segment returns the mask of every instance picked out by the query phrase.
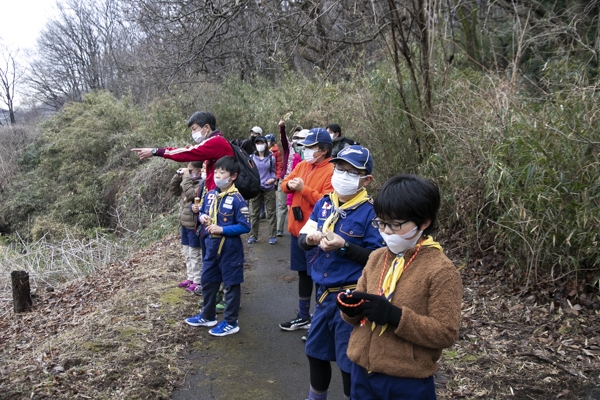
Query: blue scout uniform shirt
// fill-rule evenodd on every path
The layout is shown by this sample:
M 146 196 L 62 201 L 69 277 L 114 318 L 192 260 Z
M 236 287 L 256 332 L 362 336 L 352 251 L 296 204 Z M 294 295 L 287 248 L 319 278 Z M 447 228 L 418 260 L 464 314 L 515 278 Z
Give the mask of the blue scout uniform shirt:
M 226 286 L 238 284 L 243 282 L 243 274 L 244 254 L 242 241 L 240 235 L 250 232 L 251 227 L 247 202 L 237 191 L 218 199 L 218 194 L 222 191 L 217 188 L 206 193 L 202 208 L 199 215 L 208 214 L 214 201 L 219 201 L 216 224 L 223 228 L 223 235 L 210 235 L 203 227 L 203 232 L 205 243 L 205 250 L 203 254 L 203 263 L 202 282 L 223 282 Z
M 311 264 L 311 277 L 316 284 L 326 287 L 337 287 L 356 283 L 360 277 L 364 266 L 350 260 L 338 250 L 334 251 L 324 251 L 317 247 L 314 256 L 307 259 Z M 342 237 L 346 241 L 368 249 L 376 249 L 382 247 L 384 243 L 378 229 L 373 226 L 372 221 L 375 217 L 372 201 L 370 200 L 357 206 L 345 209 L 345 217 L 340 216 L 334 228 L 334 232 Z M 299 233 L 303 234 L 308 233 L 313 229 L 321 231 L 324 223 L 334 209 L 329 195 L 324 195 L 315 205 L 307 223 Z

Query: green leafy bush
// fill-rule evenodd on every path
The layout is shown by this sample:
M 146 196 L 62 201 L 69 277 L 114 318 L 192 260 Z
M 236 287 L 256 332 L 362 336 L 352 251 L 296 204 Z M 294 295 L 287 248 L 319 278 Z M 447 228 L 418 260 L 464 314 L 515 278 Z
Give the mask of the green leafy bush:
M 119 194 L 127 185 L 154 188 L 154 192 L 145 199 L 151 212 L 162 212 L 172 208 L 173 201 L 166 194 L 171 173 L 178 166 L 174 163 L 168 165 L 163 162 L 153 176 L 147 173 L 136 175 L 136 170 L 145 170 L 146 163 L 140 163 L 131 148 L 152 141 L 174 141 L 176 136 L 182 136 L 185 131 L 180 119 L 171 116 L 175 107 L 152 108 L 143 112 L 132 104 L 129 99 L 117 99 L 107 92 L 95 92 L 87 95 L 81 103 L 70 104 L 62 111 L 44 124 L 42 138 L 26 147 L 22 157 L 23 164 L 28 166 L 27 171 L 21 174 L 20 179 L 12 181 L 0 195 L 4 205 L 0 212 L 0 225 L 6 233 L 19 232 L 27 238 L 30 234 L 35 241 L 46 235 L 58 238 L 64 226 L 77 227 L 78 237 L 84 237 L 86 231 L 98 228 L 114 228 L 133 225 L 138 229 L 142 224 L 127 221 L 128 216 L 117 212 L 125 206 L 120 204 Z M 140 214 L 132 213 L 131 217 L 142 221 Z M 140 176 L 148 182 L 140 181 Z M 162 174 L 163 179 L 157 179 Z M 168 132 L 161 131 L 169 128 Z

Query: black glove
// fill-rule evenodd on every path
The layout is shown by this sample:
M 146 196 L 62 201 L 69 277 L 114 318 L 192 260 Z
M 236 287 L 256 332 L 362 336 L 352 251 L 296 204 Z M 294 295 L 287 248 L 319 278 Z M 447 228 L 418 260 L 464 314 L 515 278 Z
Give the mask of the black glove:
M 367 319 L 379 325 L 389 324 L 396 327 L 399 325 L 402 314 L 401 308 L 393 305 L 386 298 L 382 296 L 362 292 L 354 291 L 351 298 L 359 300 L 360 299 L 365 300 L 360 307 L 362 312 Z
M 346 305 L 350 305 L 359 304 L 360 300 L 353 297 L 348 296 L 343 292 L 338 295 L 337 300 L 337 305 L 340 310 L 349 317 L 353 318 L 362 314 L 362 305 L 355 307 L 349 307 Z

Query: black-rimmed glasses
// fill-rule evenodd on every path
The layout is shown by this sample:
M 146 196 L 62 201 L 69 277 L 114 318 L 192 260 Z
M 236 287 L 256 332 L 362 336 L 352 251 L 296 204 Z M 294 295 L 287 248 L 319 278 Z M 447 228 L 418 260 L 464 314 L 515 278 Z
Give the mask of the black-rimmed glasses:
M 410 221 L 406 221 L 402 222 L 390 221 L 384 221 L 377 218 L 376 218 L 372 220 L 372 225 L 380 230 L 385 230 L 386 226 L 390 228 L 390 230 L 395 231 L 399 231 L 402 229 L 402 225 L 403 225 Z

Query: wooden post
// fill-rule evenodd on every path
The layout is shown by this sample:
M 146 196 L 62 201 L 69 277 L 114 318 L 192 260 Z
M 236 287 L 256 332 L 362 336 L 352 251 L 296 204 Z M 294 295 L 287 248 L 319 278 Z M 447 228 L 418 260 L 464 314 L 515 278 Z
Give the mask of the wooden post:
M 30 310 L 32 306 L 32 299 L 30 294 L 30 290 L 29 275 L 26 271 L 12 271 L 11 274 L 14 309 L 14 313 L 24 312 Z

